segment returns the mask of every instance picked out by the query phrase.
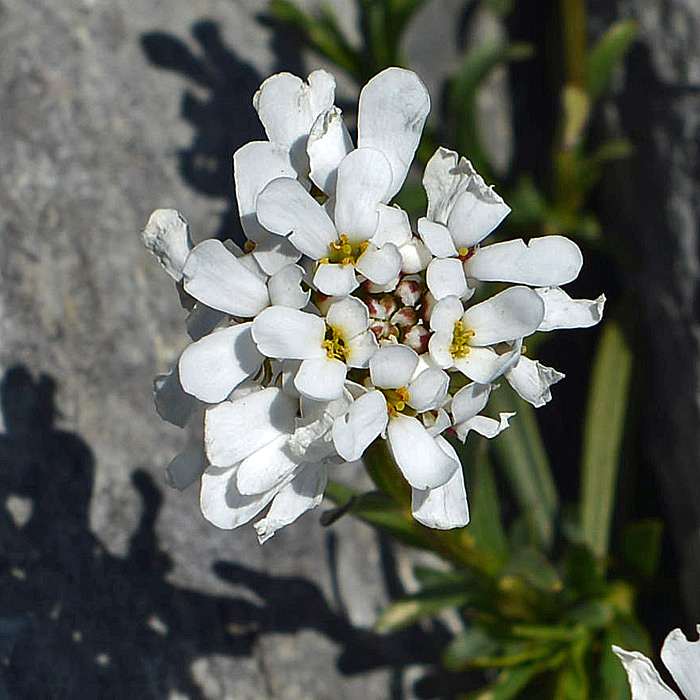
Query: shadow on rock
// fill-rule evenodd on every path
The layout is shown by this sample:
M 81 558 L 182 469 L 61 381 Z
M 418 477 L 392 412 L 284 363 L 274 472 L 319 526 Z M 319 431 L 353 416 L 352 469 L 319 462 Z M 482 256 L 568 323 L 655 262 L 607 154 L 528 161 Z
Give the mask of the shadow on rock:
M 392 668 L 397 675 L 408 664 L 434 662 L 443 641 L 416 630 L 385 637 L 354 629 L 345 616 L 332 610 L 317 585 L 299 578 L 272 577 L 229 562 L 216 563 L 215 572 L 224 580 L 249 587 L 263 602 L 261 606 L 235 597 L 213 596 L 179 588 L 164 580 L 172 565 L 169 556 L 160 550 L 154 531 L 162 496 L 147 472 L 135 470 L 132 481 L 143 502 L 141 519 L 124 559 L 107 552 L 89 529 L 88 512 L 92 489 L 94 464 L 91 450 L 78 436 L 54 428 L 54 381 L 44 374 L 35 381 L 22 365 L 9 369 L 0 383 L 0 398 L 6 431 L 0 438 L 0 586 L 0 697 L 25 698 L 127 697 L 162 698 L 176 690 L 194 699 L 202 696 L 189 671 L 192 661 L 205 655 L 253 656 L 260 634 L 314 629 L 339 645 L 339 669 L 347 675 L 377 668 Z
M 175 72 L 194 83 L 195 89 L 185 89 L 182 100 L 182 115 L 196 130 L 192 145 L 179 153 L 180 174 L 197 191 L 209 196 L 227 199 L 231 204 L 222 221 L 217 237 L 222 239 L 233 238 L 241 243 L 232 177 L 232 153 L 248 141 L 266 138 L 251 103 L 252 97 L 264 78 L 257 70 L 224 44 L 219 28 L 213 21 L 201 20 L 192 27 L 192 36 L 198 47 L 193 52 L 182 39 L 163 32 L 151 32 L 142 36 L 141 41 L 143 52 L 155 66 Z M 271 42 L 280 70 L 302 73 L 298 45 L 273 24 Z

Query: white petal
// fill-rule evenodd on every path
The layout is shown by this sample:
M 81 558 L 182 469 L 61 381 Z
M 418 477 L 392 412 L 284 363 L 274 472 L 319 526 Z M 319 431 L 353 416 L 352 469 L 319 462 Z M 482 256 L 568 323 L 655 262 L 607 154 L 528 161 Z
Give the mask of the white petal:
M 454 256 L 458 254 L 449 231 L 446 226 L 423 217 L 418 220 L 418 232 L 422 240 L 433 255 L 439 258 L 444 258 Z
M 564 374 L 550 367 L 545 366 L 522 355 L 518 362 L 505 373 L 505 377 L 520 397 L 537 408 L 543 406 L 552 399 L 550 387 L 564 378 Z
M 443 370 L 436 367 L 432 367 L 422 371 L 408 386 L 409 396 L 408 402 L 410 406 L 419 412 L 423 412 L 436 409 L 444 403 L 449 385 L 449 377 Z
M 435 363 L 440 367 L 444 369 L 450 368 L 454 366 L 454 361 L 450 351 L 452 340 L 452 332 L 447 333 L 443 332 L 436 332 L 430 337 L 428 345 L 430 356 Z
M 674 680 L 687 700 L 700 700 L 700 641 L 690 642 L 679 628 L 671 631 L 664 642 L 661 652 L 661 658 L 673 677 Z M 700 624 L 697 631 L 700 632 Z
M 358 335 L 346 342 L 345 354 L 346 358 L 346 363 L 349 367 L 358 368 L 364 368 L 368 367 L 370 361 L 378 349 L 379 345 L 373 332 L 367 331 Z
M 322 344 L 325 336 L 326 326 L 324 321 L 318 316 L 286 307 L 274 306 L 266 309 L 257 316 L 253 323 L 252 330 L 252 336 L 261 353 L 269 357 L 283 359 L 304 359 L 326 355 Z
M 452 401 L 451 410 L 455 424 L 463 422 L 472 418 L 481 412 L 487 404 L 493 385 L 489 384 L 482 384 L 474 382 L 460 389 L 454 396 Z
M 288 440 L 288 435 L 282 435 L 254 452 L 240 463 L 237 472 L 236 480 L 238 491 L 244 495 L 253 495 L 265 493 L 287 479 L 298 467 L 298 461 L 292 458 L 285 448 Z
M 430 110 L 430 99 L 427 89 L 415 73 L 403 69 L 392 67 L 383 71 L 371 79 L 361 91 L 358 110 L 358 145 L 362 148 L 367 147 L 376 149 L 384 153 L 391 166 L 392 176 L 391 186 L 386 195 L 388 201 L 399 191 L 405 179 L 419 143 L 424 124 Z
M 447 296 L 439 301 L 434 307 L 431 313 L 430 320 L 430 327 L 433 331 L 452 334 L 454 330 L 454 326 L 457 321 L 461 319 L 464 313 L 464 308 L 462 302 L 455 296 Z
M 341 331 L 343 338 L 346 342 L 352 338 L 367 330 L 369 323 L 369 314 L 367 306 L 359 299 L 355 297 L 346 297 L 331 304 L 326 315 L 326 324 Z
M 454 366 L 473 381 L 484 384 L 490 383 L 500 376 L 511 366 L 516 362 L 520 353 L 520 343 L 516 343 L 513 349 L 499 355 L 491 347 L 471 347 L 469 353 L 463 357 L 453 358 Z
M 469 522 L 469 512 L 462 468 L 458 468 L 448 482 L 436 488 L 423 490 L 412 489 L 412 509 L 413 517 L 419 522 L 428 527 L 444 530 L 466 526 Z
M 370 361 L 370 374 L 374 386 L 386 389 L 395 389 L 408 386 L 418 363 L 418 355 L 411 349 L 403 345 L 386 345 L 379 348 Z
M 242 227 L 247 238 L 254 241 L 263 240 L 267 234 L 256 218 L 256 201 L 258 196 L 268 183 L 277 178 L 296 178 L 296 172 L 290 160 L 288 147 L 267 141 L 255 141 L 245 144 L 233 154 L 233 170 L 237 205 Z
M 480 248 L 465 263 L 466 276 L 482 281 L 496 281 L 509 282 L 539 286 L 557 286 L 573 281 L 578 275 L 583 263 L 582 253 L 576 243 L 564 237 L 555 235 L 531 239 L 527 245 L 522 239 L 502 242 Z
M 649 659 L 639 652 L 630 652 L 613 645 L 612 650 L 618 657 L 627 673 L 633 700 L 678 700 L 678 696 L 665 684 Z
M 594 300 L 572 299 L 568 294 L 558 287 L 536 288 L 536 293 L 543 299 L 545 306 L 544 318 L 538 329 L 540 331 L 548 331 L 569 328 L 583 328 L 595 325 L 601 320 L 606 299 L 604 293 Z
M 312 127 L 306 145 L 310 166 L 310 179 L 325 193 L 330 196 L 335 193 L 338 166 L 343 159 L 353 148 L 351 139 L 342 117 L 341 111 L 336 106 L 319 114 Z
M 181 355 L 178 365 L 182 387 L 188 393 L 207 403 L 217 403 L 224 400 L 242 381 L 256 373 L 261 367 L 263 359 L 253 341 L 250 330 L 252 324 L 249 322 L 219 330 L 188 346 Z
M 470 178 L 466 189 L 457 197 L 447 220 L 447 225 L 452 235 L 455 245 L 459 249 L 472 247 L 488 236 L 510 212 L 510 208 L 494 190 L 486 186 L 483 180 L 477 173 Z
M 467 293 L 467 285 L 462 263 L 458 258 L 435 258 L 429 265 L 427 269 L 426 280 L 430 290 L 433 295 L 438 301 L 448 296 L 461 297 Z
M 429 434 L 433 437 L 438 437 L 446 430 L 450 428 L 452 424 L 448 414 L 443 408 L 437 410 L 436 415 L 430 413 L 426 413 L 421 416 L 424 425 Z
M 484 301 L 467 309 L 463 317 L 464 326 L 475 334 L 471 341 L 471 345 L 484 346 L 525 337 L 535 331 L 540 324 L 544 314 L 544 304 L 540 298 L 533 290 L 523 286 L 509 288 Z
M 210 239 L 199 244 L 191 251 L 183 268 L 185 290 L 199 301 L 211 308 L 238 316 L 253 317 L 269 304 L 268 292 L 264 283 L 232 254 L 218 240 Z
M 282 434 L 292 432 L 299 402 L 283 394 L 278 388 L 267 388 L 231 402 L 227 401 L 205 410 L 204 432 L 205 448 L 209 462 L 215 466 L 226 467 L 241 461 Z
M 286 486 L 280 492 L 274 499 L 266 517 L 254 524 L 261 545 L 269 539 L 281 528 L 290 524 L 306 512 L 318 506 L 321 502 L 327 482 L 327 468 L 322 464 L 309 465 Z
M 252 256 L 258 264 L 260 268 L 265 274 L 269 276 L 273 275 L 286 266 L 297 262 L 300 258 L 301 254 L 288 239 L 283 238 L 277 235 L 265 232 L 265 236 L 258 240 L 252 252 Z
M 277 493 L 275 490 L 256 496 L 243 496 L 238 490 L 236 484 L 236 467 L 222 469 L 210 467 L 202 476 L 200 495 L 200 506 L 202 513 L 207 520 L 216 526 L 223 529 L 233 529 L 248 522 L 267 506 Z
M 333 442 L 339 455 L 347 461 L 354 461 L 360 458 L 368 446 L 385 430 L 388 421 L 387 404 L 381 391 L 373 390 L 362 396 L 352 403 L 347 412 L 334 420 L 332 431 Z
M 332 107 L 335 97 L 335 79 L 324 71 L 316 71 L 308 77 L 308 85 L 296 76 L 286 73 L 280 73 L 267 78 L 253 97 L 253 104 L 264 127 L 270 141 L 281 144 L 291 151 L 292 158 L 297 168 L 303 168 L 306 160 L 305 148 L 307 136 L 317 116 L 323 111 Z
M 269 280 L 268 285 L 271 303 L 274 305 L 284 306 L 296 309 L 300 309 L 306 306 L 310 298 L 310 290 L 304 291 L 301 287 L 301 283 L 304 273 L 303 269 L 297 265 L 292 264 L 284 267 L 274 274 Z
M 323 208 L 304 188 L 298 181 L 288 178 L 279 178 L 269 183 L 258 196 L 256 207 L 258 220 L 265 228 L 279 235 L 287 235 L 296 248 L 313 259 L 320 259 L 328 254 L 329 244 L 337 238 L 335 227 Z
M 371 241 L 376 247 L 380 248 L 387 243 L 392 243 L 399 248 L 410 241 L 412 233 L 409 219 L 407 213 L 396 205 L 389 206 L 384 204 L 379 204 L 377 208 L 379 217 L 376 231 Z
M 170 463 L 165 471 L 165 481 L 167 485 L 180 491 L 182 491 L 199 479 L 208 465 L 208 462 L 201 446 L 194 448 L 189 448 L 176 456 Z
M 410 485 L 419 489 L 435 488 L 446 483 L 452 476 L 455 469 L 459 468 L 459 462 L 441 448 L 437 441 L 416 418 L 399 414 L 390 418 L 387 429 L 389 444 L 396 463 Z
M 294 380 L 294 385 L 302 395 L 317 401 L 328 401 L 339 398 L 342 394 L 347 371 L 346 365 L 341 361 L 325 357 L 303 360 Z
M 329 296 L 344 296 L 349 294 L 359 286 L 356 276 L 354 266 L 350 264 L 320 263 L 313 277 L 313 284 L 320 292 Z
M 402 259 L 397 247 L 391 243 L 387 243 L 381 248 L 377 248 L 371 244 L 360 257 L 355 266 L 356 270 L 365 277 L 371 281 L 379 285 L 385 285 L 398 276 L 401 270 Z
M 181 384 L 177 368 L 173 368 L 169 373 L 157 375 L 154 381 L 154 393 L 156 410 L 162 419 L 179 427 L 185 427 L 194 413 L 201 404 L 195 397 L 185 392 Z
M 463 157 L 460 159 L 457 153 L 440 146 L 430 159 L 426 165 L 423 177 L 423 183 L 428 199 L 427 218 L 441 224 L 446 224 L 450 213 L 455 203 L 459 197 L 467 188 L 471 179 L 476 173 L 471 163 Z
M 515 413 L 500 413 L 498 420 L 482 415 L 478 415 L 454 426 L 458 436 L 463 443 L 466 440 L 468 433 L 472 430 L 487 438 L 492 439 L 498 435 L 504 430 L 509 427 L 509 419 L 516 415 Z
M 401 269 L 404 274 L 415 274 L 425 269 L 432 259 L 432 255 L 426 246 L 420 239 L 413 237 L 409 242 L 399 248 L 402 260 L 402 265 Z
M 385 156 L 379 151 L 368 148 L 361 148 L 353 151 L 344 158 L 338 169 L 336 191 L 336 200 L 334 220 L 338 232 L 347 236 L 352 242 L 369 240 L 376 232 L 379 220 L 378 205 L 385 200 L 386 193 L 391 184 L 392 174 L 390 165 Z
M 182 270 L 192 247 L 192 242 L 187 221 L 175 209 L 156 209 L 151 215 L 141 235 L 144 245 L 156 256 L 168 275 L 178 282 L 182 280 Z

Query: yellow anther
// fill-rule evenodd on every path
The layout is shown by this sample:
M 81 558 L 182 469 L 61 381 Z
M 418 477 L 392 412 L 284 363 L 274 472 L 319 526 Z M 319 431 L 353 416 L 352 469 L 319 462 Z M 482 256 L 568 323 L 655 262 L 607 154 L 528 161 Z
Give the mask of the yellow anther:
M 247 253 L 251 253 L 256 248 L 256 244 L 254 241 L 248 240 L 244 243 L 244 251 Z
M 327 257 L 318 262 L 329 262 L 334 264 L 355 265 L 361 256 L 369 246 L 369 242 L 356 243 L 352 243 L 349 239 L 347 235 L 344 234 L 339 236 L 338 240 L 329 242 L 329 253 Z
M 341 248 L 342 252 L 346 254 L 346 255 L 350 255 L 352 252 L 352 248 L 350 244 L 343 244 Z
M 461 247 L 458 252 L 460 256 L 465 256 L 468 254 L 469 250 L 467 247 Z
M 470 341 L 475 335 L 474 331 L 464 328 L 462 321 L 457 321 L 454 325 L 453 335 L 449 350 L 453 358 L 465 357 L 470 351 Z
M 335 359 L 344 362 L 346 361 L 346 344 L 344 339 L 340 330 L 332 326 L 326 325 L 326 330 L 325 339 L 323 342 L 323 346 L 329 359 Z

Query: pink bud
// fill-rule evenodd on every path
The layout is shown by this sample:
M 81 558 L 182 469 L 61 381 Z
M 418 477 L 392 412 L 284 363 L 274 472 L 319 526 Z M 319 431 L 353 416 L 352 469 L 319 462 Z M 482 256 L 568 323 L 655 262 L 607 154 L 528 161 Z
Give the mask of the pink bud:
M 418 314 L 413 308 L 407 307 L 403 307 L 396 312 L 391 318 L 391 322 L 399 327 L 414 326 L 418 319 Z
M 420 354 L 426 352 L 428 348 L 428 343 L 430 336 L 430 331 L 425 326 L 419 325 L 414 325 L 404 337 L 404 344 L 405 344 Z
M 394 293 L 401 302 L 403 306 L 416 306 L 420 299 L 423 291 L 422 286 L 419 280 L 413 277 L 404 277 L 399 283 Z

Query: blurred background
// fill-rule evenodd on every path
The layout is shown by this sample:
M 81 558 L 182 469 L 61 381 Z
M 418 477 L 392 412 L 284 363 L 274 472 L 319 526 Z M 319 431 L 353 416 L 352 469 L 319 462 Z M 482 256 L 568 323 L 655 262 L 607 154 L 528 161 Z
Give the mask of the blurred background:
M 280 69 L 302 75 L 324 66 L 338 76 L 338 102 L 351 122 L 360 78 L 398 61 L 422 75 L 434 101 L 424 150 L 433 142 L 462 150 L 515 209 L 509 230 L 523 235 L 557 231 L 575 237 L 586 253 L 585 273 L 569 290 L 572 296 L 608 295 L 608 310 L 625 327 L 624 368 L 633 367 L 612 533 L 618 523 L 648 517 L 663 525 L 658 571 L 641 590 L 639 613 L 656 649 L 668 629 L 700 621 L 700 387 L 699 244 L 700 8 L 696 0 L 487 1 L 435 0 L 414 3 L 393 40 L 368 45 L 361 2 L 335 0 L 327 5 L 350 49 L 335 55 L 308 47 L 315 36 L 292 9 L 314 10 L 313 0 L 271 7 L 265 0 L 0 0 L 0 144 L 0 410 L 0 698 L 398 698 L 451 696 L 453 680 L 439 667 L 440 650 L 450 635 L 450 618 L 382 635 L 372 631 L 381 609 L 411 587 L 411 565 L 417 556 L 349 517 L 323 529 L 316 510 L 260 548 L 250 527 L 230 533 L 216 530 L 199 515 L 196 486 L 181 494 L 164 486 L 163 469 L 177 452 L 200 439 L 195 426 L 183 432 L 161 421 L 152 405 L 152 378 L 174 364 L 188 340 L 173 285 L 143 248 L 138 235 L 154 207 L 175 207 L 188 219 L 195 240 L 239 235 L 231 175 L 231 153 L 246 141 L 264 137 L 250 100 L 261 80 Z M 584 405 L 597 334 L 586 330 L 543 344 L 539 356 L 568 375 L 538 415 L 562 504 L 576 500 Z M 623 32 L 605 78 L 581 97 L 586 40 L 592 46 L 615 24 Z M 567 159 L 585 142 L 587 171 Z M 403 202 L 419 211 L 421 194 L 409 189 Z

